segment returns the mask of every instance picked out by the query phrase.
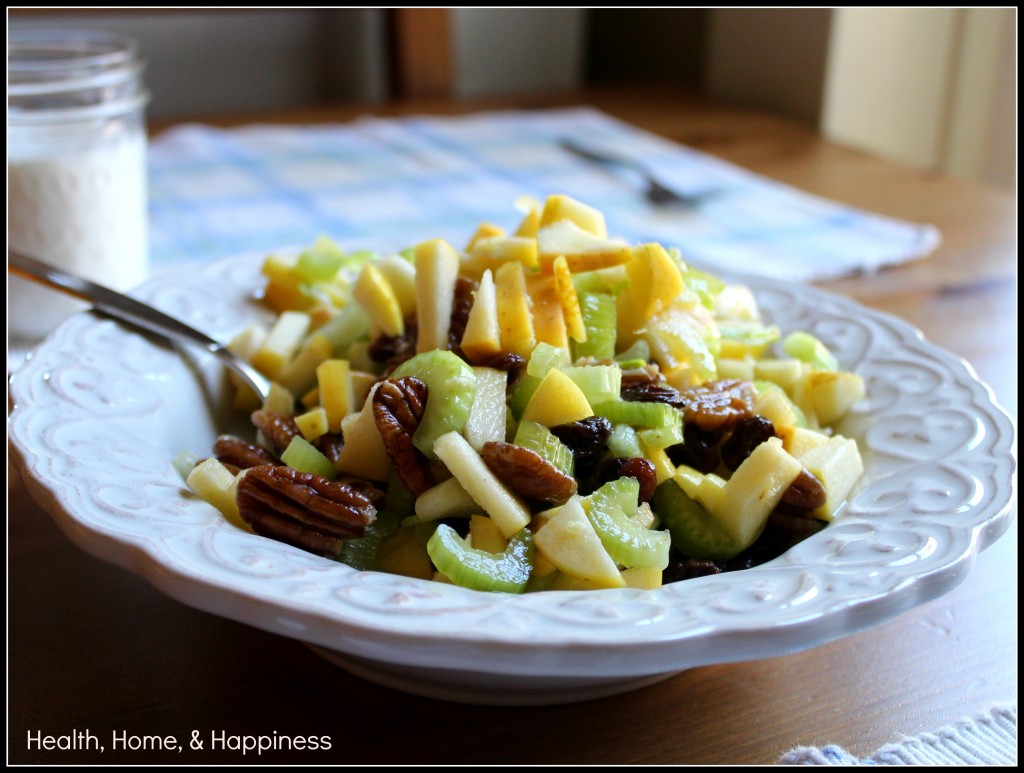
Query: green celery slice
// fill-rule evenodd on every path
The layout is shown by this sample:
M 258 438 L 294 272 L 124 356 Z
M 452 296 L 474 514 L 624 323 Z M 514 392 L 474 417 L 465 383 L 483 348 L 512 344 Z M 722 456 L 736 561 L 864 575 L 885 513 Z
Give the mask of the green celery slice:
M 352 344 L 367 337 L 371 326 L 369 317 L 358 303 L 352 303 L 347 306 L 337 315 L 311 333 L 323 335 L 329 342 L 335 355 L 347 353 Z
M 515 387 L 509 400 L 508 405 L 514 417 L 518 420 L 525 410 L 530 400 L 542 381 L 542 379 L 538 377 L 527 375 L 521 379 Z
M 327 236 L 320 236 L 312 246 L 301 253 L 295 264 L 295 273 L 303 279 L 309 282 L 318 282 L 332 279 L 345 262 L 346 257 L 340 246 Z
M 627 424 L 616 424 L 606 444 L 614 457 L 633 458 L 643 457 L 643 453 L 639 445 L 638 434 L 634 428 Z
M 649 363 L 651 357 L 650 346 L 646 340 L 641 338 L 636 341 L 628 348 L 613 358 L 620 363 L 625 370 L 634 367 L 643 367 Z
M 687 495 L 675 479 L 668 479 L 657 487 L 652 503 L 653 510 L 670 533 L 673 546 L 687 558 L 707 558 L 723 560 L 732 558 L 742 552 L 744 546 L 728 533 L 714 516 L 702 505 Z
M 456 585 L 476 590 L 513 593 L 522 593 L 529 581 L 533 563 L 533 544 L 532 535 L 528 529 L 523 529 L 511 538 L 504 552 L 497 554 L 469 547 L 450 526 L 440 523 L 428 543 L 427 551 L 436 568 Z
M 616 319 L 616 298 L 607 294 L 585 293 L 579 298 L 581 312 L 586 332 L 586 342 L 573 342 L 574 358 L 592 357 L 598 360 L 608 359 L 614 357 L 617 330 Z
M 626 401 L 619 400 L 602 403 L 591 406 L 595 414 L 606 418 L 614 424 L 627 424 L 634 427 L 638 426 L 655 429 L 672 427 L 678 421 L 679 411 L 667 404 L 657 403 Z
M 794 331 L 785 337 L 782 343 L 782 349 L 787 354 L 809 364 L 815 369 L 825 371 L 837 371 L 839 366 L 836 358 L 821 341 L 809 333 L 802 331 Z
M 582 391 L 589 404 L 602 403 L 618 399 L 621 391 L 621 381 L 622 369 L 617 363 L 612 365 L 596 365 L 574 366 L 565 367 L 561 369 Z
M 646 447 L 653 449 L 664 449 L 684 442 L 683 433 L 683 419 L 681 411 L 674 410 L 674 420 L 666 426 L 646 429 L 639 432 L 639 437 Z
M 639 483 L 634 477 L 620 479 L 605 484 L 586 500 L 585 507 L 589 519 L 610 557 L 617 563 L 627 568 L 648 567 L 667 568 L 671 543 L 669 532 L 649 530 L 629 517 L 638 507 Z
M 574 453 L 544 426 L 532 421 L 525 420 L 520 423 L 515 436 L 514 444 L 533 451 L 549 462 L 566 475 L 572 477 L 574 469 Z
M 437 460 L 433 447 L 437 438 L 452 431 L 461 433 L 467 423 L 473 404 L 476 388 L 476 375 L 470 366 L 451 351 L 434 350 L 418 354 L 400 365 L 390 377 L 394 379 L 414 377 L 427 384 L 428 395 L 423 417 L 413 437 L 413 444 L 431 460 Z
M 542 378 L 553 368 L 561 369 L 570 364 L 568 354 L 564 349 L 542 342 L 535 347 L 527 364 L 527 375 Z
M 287 465 L 299 472 L 315 474 L 333 481 L 337 477 L 337 472 L 333 465 L 323 454 L 301 436 L 294 436 L 281 456 L 281 460 Z

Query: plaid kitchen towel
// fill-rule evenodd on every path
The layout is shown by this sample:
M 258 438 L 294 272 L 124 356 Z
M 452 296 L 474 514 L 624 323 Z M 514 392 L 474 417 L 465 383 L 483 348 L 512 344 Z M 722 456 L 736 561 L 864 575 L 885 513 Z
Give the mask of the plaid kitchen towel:
M 831 745 L 820 747 L 798 747 L 786 753 L 780 760 L 781 765 L 921 765 L 932 766 L 966 765 L 979 766 L 1017 766 L 1017 711 L 1014 705 L 996 705 L 988 712 L 972 718 L 967 718 L 932 733 L 928 733 L 884 746 L 868 758 L 857 758 L 839 746 Z
M 833 278 L 925 256 L 940 240 L 936 228 L 886 218 L 816 197 L 751 173 L 703 153 L 672 143 L 586 107 L 560 110 L 495 112 L 456 117 L 419 117 L 391 120 L 365 118 L 346 125 L 287 126 L 257 125 L 227 130 L 187 124 L 157 136 L 150 144 L 151 260 L 155 272 L 180 264 L 312 243 L 320 233 L 333 237 L 347 249 L 395 250 L 438 236 L 461 248 L 481 220 L 513 228 L 520 218 L 512 203 L 523 194 L 542 200 L 550 193 L 566 193 L 605 212 L 611 234 L 632 242 L 655 241 L 680 248 L 691 263 L 712 270 L 730 270 L 804 281 Z M 643 165 L 665 185 L 685 194 L 711 194 L 695 207 L 681 209 L 654 206 L 642 196 L 643 182 L 629 171 L 602 166 L 568 153 L 559 143 L 567 138 L 594 151 L 612 153 Z

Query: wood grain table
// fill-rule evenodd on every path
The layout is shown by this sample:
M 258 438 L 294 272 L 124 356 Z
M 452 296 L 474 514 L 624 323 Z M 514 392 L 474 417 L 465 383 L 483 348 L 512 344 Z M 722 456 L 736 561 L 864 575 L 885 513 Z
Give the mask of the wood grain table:
M 879 627 L 803 653 L 755 662 L 697 668 L 635 693 L 573 705 L 539 708 L 486 708 L 431 701 L 372 685 L 331 666 L 302 644 L 182 606 L 133 575 L 92 558 L 73 546 L 12 476 L 8 488 L 8 761 L 12 763 L 318 764 L 771 764 L 793 746 L 837 743 L 857 755 L 1017 698 L 1017 526 L 977 559 L 967 578 L 952 592 Z M 912 264 L 822 285 L 913 323 L 933 342 L 969 360 L 1012 417 L 1017 409 L 1016 201 L 1013 195 L 872 157 L 822 140 L 809 126 L 667 90 L 632 88 L 472 103 L 411 103 L 362 109 L 352 106 L 218 120 L 222 125 L 258 121 L 345 121 L 361 114 L 451 113 L 493 108 L 590 105 L 642 127 L 808 191 L 894 217 L 936 224 L 944 243 L 932 256 Z M 29 734 L 62 736 L 80 730 L 108 740 L 113 734 L 177 736 L 186 746 L 182 753 L 28 749 Z M 329 735 L 332 748 L 279 753 L 199 752 L 187 747 L 192 730 L 240 735 Z

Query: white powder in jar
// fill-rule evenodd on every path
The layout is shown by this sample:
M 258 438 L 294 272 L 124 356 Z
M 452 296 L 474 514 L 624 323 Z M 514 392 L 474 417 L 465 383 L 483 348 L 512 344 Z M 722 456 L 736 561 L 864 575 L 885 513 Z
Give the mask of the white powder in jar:
M 147 272 L 147 230 L 145 162 L 146 142 L 142 131 L 107 139 L 89 148 L 42 157 L 8 157 L 9 246 L 117 290 L 127 290 L 145 279 Z M 9 278 L 9 331 L 14 337 L 40 338 L 69 313 L 85 308 L 81 303 L 18 277 Z

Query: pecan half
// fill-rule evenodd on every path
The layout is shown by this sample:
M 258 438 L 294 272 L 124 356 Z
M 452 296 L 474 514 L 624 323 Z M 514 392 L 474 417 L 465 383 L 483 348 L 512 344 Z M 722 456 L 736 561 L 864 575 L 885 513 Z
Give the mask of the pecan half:
M 782 502 L 794 508 L 807 511 L 816 509 L 824 505 L 827 500 L 827 493 L 824 486 L 820 480 L 808 470 L 804 468 L 783 494 Z
M 239 482 L 236 498 L 241 516 L 257 533 L 325 556 L 334 557 L 340 550 L 344 540 L 363 536 L 365 527 L 376 519 L 376 510 L 369 498 L 344 483 L 332 482 L 320 476 L 298 472 L 286 466 L 263 465 L 251 468 Z
M 244 469 L 267 464 L 273 465 L 280 464 L 279 460 L 272 454 L 266 450 L 234 436 L 222 435 L 214 442 L 213 451 L 217 459 L 226 465 L 239 469 Z
M 566 475 L 534 451 L 509 443 L 492 441 L 484 444 L 481 455 L 488 468 L 507 486 L 515 493 L 528 500 L 545 502 L 560 505 L 568 501 L 577 492 L 577 483 L 575 479 Z
M 397 379 L 387 379 L 379 383 L 372 400 L 373 416 L 387 453 L 391 460 L 398 476 L 413 495 L 418 496 L 433 486 L 434 482 L 428 460 L 413 444 L 413 436 L 422 418 L 428 396 L 428 389 L 425 383 L 413 377 Z
M 317 438 L 316 445 L 319 451 L 333 464 L 335 464 L 344 444 L 342 434 L 329 432 Z
M 470 364 L 478 366 L 491 368 L 504 371 L 510 374 L 510 383 L 515 379 L 519 372 L 526 364 L 526 360 L 520 355 L 509 352 L 504 353 L 500 353 L 476 360 L 469 360 Z
M 301 433 L 300 432 L 293 418 L 262 410 L 256 410 L 251 415 L 251 420 L 255 427 L 259 430 L 270 445 L 275 453 L 279 455 L 286 449 L 293 438 Z

